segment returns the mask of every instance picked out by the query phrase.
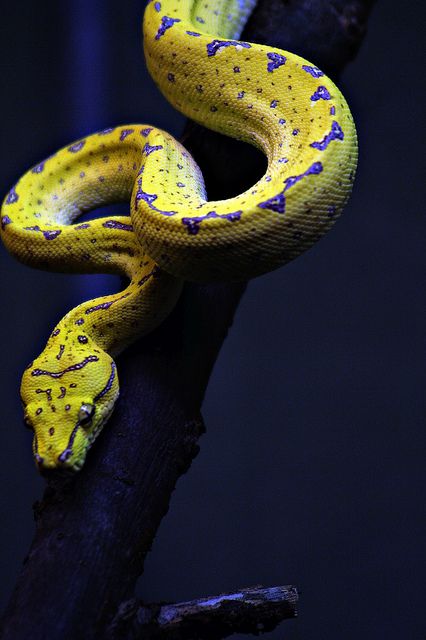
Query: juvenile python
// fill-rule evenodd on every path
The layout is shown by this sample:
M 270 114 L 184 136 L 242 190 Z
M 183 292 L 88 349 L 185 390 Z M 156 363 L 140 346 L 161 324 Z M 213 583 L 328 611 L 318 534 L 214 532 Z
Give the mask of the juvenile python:
M 269 163 L 265 175 L 249 190 L 228 200 L 208 201 L 199 167 L 181 145 L 167 133 L 150 125 L 132 124 L 106 129 L 71 144 L 30 169 L 7 194 L 0 214 L 1 237 L 8 250 L 21 261 L 36 267 L 57 271 L 117 273 L 127 275 L 131 282 L 124 291 L 83 303 L 69 312 L 54 329 L 42 354 L 24 371 L 21 392 L 27 424 L 34 430 L 33 453 L 39 468 L 81 469 L 88 449 L 111 413 L 120 391 L 113 356 L 140 336 L 152 330 L 167 316 L 178 298 L 183 281 L 243 280 L 279 267 L 300 254 L 320 238 L 339 216 L 350 192 L 357 161 L 356 132 L 348 106 L 336 86 L 317 67 L 295 55 L 281 50 L 237 40 L 255 4 L 254 0 L 163 0 L 149 2 L 144 15 L 144 50 L 149 71 L 168 100 L 185 115 L 214 130 L 254 144 L 266 154 Z M 130 201 L 131 217 L 107 217 L 78 224 L 74 222 L 83 213 L 119 201 Z

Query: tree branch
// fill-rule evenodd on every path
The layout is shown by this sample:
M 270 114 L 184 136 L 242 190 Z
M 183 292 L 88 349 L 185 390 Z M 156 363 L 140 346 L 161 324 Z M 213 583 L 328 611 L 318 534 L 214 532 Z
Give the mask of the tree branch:
M 188 640 L 192 638 L 199 640 L 219 640 L 235 633 L 258 634 L 272 631 L 282 620 L 296 617 L 298 596 L 296 588 L 291 585 L 271 588 L 255 587 L 243 589 L 236 593 L 223 594 L 175 604 L 143 604 L 134 599 L 122 604 L 109 630 L 108 640 L 137 640 L 148 637 L 154 640 Z
M 132 347 L 119 360 L 121 398 L 112 419 L 96 443 L 82 472 L 72 479 L 50 478 L 42 501 L 35 507 L 36 533 L 3 619 L 1 637 L 6 640 L 58 638 L 65 640 L 102 638 L 120 603 L 132 597 L 135 584 L 162 518 L 167 511 L 171 495 L 178 479 L 188 468 L 198 449 L 197 441 L 203 430 L 200 407 L 212 367 L 228 330 L 245 284 L 230 284 L 203 286 L 188 283 L 174 313 L 156 332 Z M 344 2 L 320 0 L 260 0 L 243 37 L 308 55 L 312 62 L 335 75 L 354 54 L 361 41 L 371 0 Z M 255 150 L 190 123 L 185 133 L 185 143 L 203 169 L 210 198 L 225 197 L 243 191 L 260 176 L 265 166 L 264 158 Z M 233 172 L 226 170 L 232 164 Z

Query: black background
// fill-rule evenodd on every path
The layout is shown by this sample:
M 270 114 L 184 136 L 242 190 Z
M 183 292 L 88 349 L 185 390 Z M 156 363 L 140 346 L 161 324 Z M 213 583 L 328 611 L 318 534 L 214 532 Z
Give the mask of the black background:
M 426 20 L 424 6 L 390 0 L 375 7 L 362 50 L 339 83 L 354 113 L 360 140 L 360 162 L 354 193 L 343 217 L 332 232 L 304 256 L 280 270 L 253 281 L 248 288 L 213 373 L 203 409 L 208 431 L 201 441 L 201 452 L 189 472 L 179 483 L 148 560 L 139 592 L 146 600 L 181 600 L 255 584 L 297 584 L 301 590 L 300 619 L 284 623 L 269 638 L 347 640 L 425 638 L 424 603 L 425 476 L 424 381 L 425 332 L 424 271 L 425 218 L 422 128 L 424 107 L 418 88 L 424 80 L 421 24 Z M 115 123 L 148 122 L 179 136 L 184 121 L 159 94 L 144 69 L 140 30 L 142 8 L 139 0 L 75 0 L 68 2 L 22 0 L 14 5 L 4 2 L 1 25 L 1 190 L 3 194 L 25 169 L 79 136 Z M 0 388 L 0 505 L 2 517 L 0 555 L 0 605 L 5 603 L 33 534 L 31 503 L 40 496 L 44 484 L 33 467 L 30 448 L 31 436 L 22 426 L 18 387 L 23 367 L 40 352 L 54 323 L 75 303 L 118 287 L 113 277 L 75 277 L 39 272 L 19 265 L 0 248 L 1 353 Z

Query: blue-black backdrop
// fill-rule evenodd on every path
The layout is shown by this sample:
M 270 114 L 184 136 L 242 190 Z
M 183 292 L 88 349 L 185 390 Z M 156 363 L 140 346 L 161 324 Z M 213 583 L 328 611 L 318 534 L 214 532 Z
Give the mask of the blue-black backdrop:
M 212 377 L 203 409 L 208 431 L 192 469 L 179 483 L 147 564 L 139 592 L 148 600 L 180 600 L 257 583 L 268 585 L 296 583 L 303 593 L 299 620 L 285 623 L 270 638 L 346 640 L 424 638 L 425 440 L 424 358 L 425 354 L 424 250 L 425 234 L 421 133 L 423 103 L 415 87 L 423 81 L 420 25 L 425 19 L 424 9 L 392 0 L 375 7 L 360 55 L 344 74 L 341 85 L 353 109 L 360 136 L 360 164 L 353 196 L 343 217 L 331 234 L 293 264 L 250 283 Z M 4 194 L 22 171 L 73 139 L 114 123 L 150 122 L 179 135 L 183 122 L 159 94 L 144 69 L 140 34 L 141 0 L 75 0 L 65 3 L 24 1 L 4 4 L 1 25 L 1 190 Z M 113 277 L 71 277 L 34 271 L 19 265 L 0 248 L 1 352 L 0 389 L 0 508 L 1 512 L 0 583 L 1 603 L 5 602 L 33 533 L 31 506 L 44 487 L 31 462 L 30 434 L 22 426 L 18 389 L 22 367 L 40 351 L 53 324 L 75 303 L 118 285 Z

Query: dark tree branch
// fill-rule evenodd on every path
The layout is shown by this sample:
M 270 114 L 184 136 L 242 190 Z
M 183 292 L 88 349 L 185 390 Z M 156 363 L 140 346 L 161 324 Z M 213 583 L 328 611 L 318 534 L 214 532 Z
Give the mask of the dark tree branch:
M 224 594 L 176 604 L 143 604 L 134 599 L 122 604 L 109 630 L 108 640 L 141 640 L 148 637 L 154 640 L 219 640 L 235 633 L 242 633 L 258 635 L 272 630 L 283 620 L 296 617 L 298 596 L 296 588 L 291 585 L 271 588 L 255 587 L 243 589 L 235 593 Z
M 121 398 L 112 419 L 96 443 L 82 472 L 72 479 L 50 479 L 43 499 L 35 509 L 36 533 L 3 619 L 1 637 L 5 640 L 59 638 L 66 640 L 102 638 L 120 604 L 133 596 L 134 587 L 161 520 L 167 511 L 171 495 L 178 479 L 188 468 L 198 449 L 197 441 L 203 430 L 200 407 L 210 373 L 244 289 L 244 283 L 203 286 L 188 284 L 172 316 L 157 331 L 128 350 L 120 359 Z M 372 0 L 358 0 L 351 2 L 319 0 L 260 0 L 243 38 L 281 47 L 310 57 L 311 61 L 334 75 L 353 57 L 361 41 Z M 263 157 L 248 147 L 194 125 L 188 125 L 184 141 L 204 171 L 210 198 L 225 197 L 243 191 L 261 174 L 265 164 Z

